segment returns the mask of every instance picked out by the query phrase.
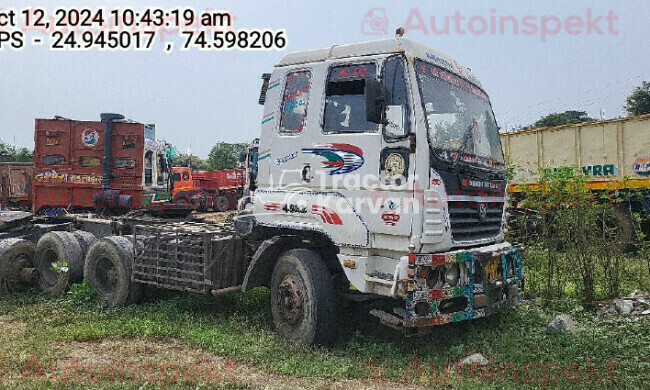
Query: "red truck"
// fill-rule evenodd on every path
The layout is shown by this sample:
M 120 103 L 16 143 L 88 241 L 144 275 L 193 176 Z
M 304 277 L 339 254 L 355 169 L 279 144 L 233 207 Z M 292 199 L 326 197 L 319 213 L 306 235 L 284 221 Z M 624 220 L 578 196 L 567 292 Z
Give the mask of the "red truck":
M 183 201 L 197 206 L 198 211 L 206 211 L 210 209 L 217 211 L 224 211 L 236 209 L 238 200 L 242 197 L 245 180 L 245 170 L 241 169 L 201 171 L 192 171 L 187 167 L 172 167 L 170 179 L 172 184 L 172 201 L 176 203 Z
M 175 205 L 168 201 L 169 197 L 167 178 L 168 174 L 165 141 L 156 140 L 154 126 L 125 120 L 123 116 L 116 114 L 101 114 L 101 121 L 82 121 L 58 118 L 52 119 L 35 119 L 35 137 L 33 189 L 34 193 L 32 205 L 33 213 L 37 214 L 59 209 L 116 211 L 134 209 L 152 209 L 161 210 L 161 214 L 188 213 L 192 210 L 186 205 Z

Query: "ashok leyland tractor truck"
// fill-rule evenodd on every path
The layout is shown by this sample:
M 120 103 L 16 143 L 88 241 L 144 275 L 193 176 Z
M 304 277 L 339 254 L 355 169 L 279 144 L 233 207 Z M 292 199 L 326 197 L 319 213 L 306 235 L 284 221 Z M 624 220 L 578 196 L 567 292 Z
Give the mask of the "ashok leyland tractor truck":
M 395 38 L 290 54 L 282 59 L 272 74 L 265 76 L 264 112 L 256 168 L 257 175 L 247 223 L 251 236 L 263 237 L 269 248 L 250 265 L 244 284 L 244 290 L 264 284 L 272 289 L 273 314 L 279 332 L 286 338 L 309 341 L 323 339 L 332 329 L 335 288 L 348 288 L 350 282 L 358 292 L 396 298 L 403 303 L 392 312 L 372 311 L 383 323 L 396 328 L 415 328 L 483 317 L 517 302 L 521 299 L 522 268 L 520 247 L 503 242 L 506 183 L 504 160 L 497 126 L 488 96 L 472 72 L 447 56 L 421 44 L 399 37 Z
M 308 344 L 324 344 L 335 335 L 337 307 L 341 297 L 352 299 L 380 297 L 393 298 L 394 310 L 370 312 L 384 324 L 413 334 L 430 326 L 480 318 L 516 304 L 522 297 L 522 248 L 503 241 L 506 187 L 504 157 L 489 97 L 471 71 L 447 56 L 421 44 L 400 37 L 288 54 L 278 63 L 272 73 L 263 75 L 261 133 L 247 159 L 247 190 L 233 223 L 220 225 L 131 219 L 74 216 L 65 231 L 48 232 L 39 237 L 10 238 L 0 249 L 0 263 L 14 263 L 11 267 L 0 267 L 5 293 L 18 289 L 34 278 L 59 286 L 85 277 L 109 306 L 115 307 L 137 302 L 144 285 L 193 292 L 218 294 L 262 287 L 270 288 L 273 319 L 278 333 L 286 340 Z M 66 259 L 70 274 L 52 274 L 52 264 Z M 28 241 L 37 242 L 35 250 Z

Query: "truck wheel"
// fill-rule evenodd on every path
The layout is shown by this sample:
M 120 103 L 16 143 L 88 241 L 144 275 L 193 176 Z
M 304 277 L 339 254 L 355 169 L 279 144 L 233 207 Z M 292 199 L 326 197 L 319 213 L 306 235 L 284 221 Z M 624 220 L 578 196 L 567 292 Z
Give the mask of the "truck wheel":
M 141 284 L 131 282 L 131 277 L 133 257 L 133 243 L 125 237 L 111 236 L 96 241 L 90 248 L 85 261 L 85 278 L 92 285 L 108 308 L 117 308 L 137 302 L 140 298 L 143 290 Z
M 228 211 L 230 207 L 229 201 L 228 201 L 227 197 L 223 196 L 219 196 L 214 199 L 213 205 L 213 209 L 218 212 L 221 212 Z
M 58 295 L 64 293 L 70 284 L 80 282 L 83 276 L 83 254 L 81 246 L 75 237 L 69 232 L 53 231 L 45 234 L 40 238 L 36 246 L 35 257 L 34 261 L 38 276 L 38 285 L 40 289 L 53 295 Z M 55 262 L 59 267 L 66 266 L 68 271 L 59 270 L 55 268 Z
M 276 329 L 280 336 L 289 341 L 308 345 L 327 343 L 332 338 L 335 321 L 335 294 L 329 271 L 319 255 L 308 249 L 295 249 L 286 252 L 280 256 L 272 274 L 271 295 L 272 312 Z
M 202 197 L 199 202 L 199 207 L 198 205 L 197 211 L 202 212 L 207 212 L 208 210 L 208 208 L 206 204 L 206 199 Z
M 27 240 L 15 238 L 11 238 L 0 241 L 0 296 L 17 292 L 29 285 L 30 275 L 29 280 L 25 280 L 22 274 L 24 269 L 29 269 L 33 267 L 34 251 L 34 245 Z
M 86 254 L 87 254 L 89 249 L 92 245 L 97 239 L 92 233 L 85 231 L 81 230 L 77 230 L 72 233 L 77 240 L 81 247 L 83 256 L 82 259 L 85 259 Z M 83 277 L 83 271 L 82 274 Z

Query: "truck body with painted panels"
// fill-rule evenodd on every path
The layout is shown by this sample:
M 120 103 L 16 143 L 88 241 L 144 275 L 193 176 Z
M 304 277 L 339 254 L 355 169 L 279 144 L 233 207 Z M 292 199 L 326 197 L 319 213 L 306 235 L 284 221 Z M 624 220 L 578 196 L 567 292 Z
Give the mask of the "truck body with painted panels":
M 56 209 L 77 210 L 91 210 L 108 206 L 119 209 L 137 209 L 150 207 L 167 188 L 166 143 L 161 140 L 155 140 L 155 126 L 119 119 L 111 122 L 111 135 L 108 134 L 106 121 L 82 121 L 58 117 L 53 119 L 36 119 L 34 133 L 33 194 L 32 206 L 34 215 Z M 110 196 L 99 196 L 108 193 L 112 191 Z M 110 153 L 106 156 L 107 148 Z
M 11 207 L 26 208 L 31 205 L 32 193 L 33 163 L 27 162 L 0 162 L 0 207 Z
M 515 202 L 520 198 L 523 192 L 534 189 L 540 169 L 552 169 L 564 167 L 574 167 L 589 178 L 587 185 L 592 191 L 630 191 L 634 192 L 632 208 L 650 214 L 650 115 L 645 115 L 572 125 L 517 131 L 500 134 L 505 154 L 517 168 L 508 191 Z

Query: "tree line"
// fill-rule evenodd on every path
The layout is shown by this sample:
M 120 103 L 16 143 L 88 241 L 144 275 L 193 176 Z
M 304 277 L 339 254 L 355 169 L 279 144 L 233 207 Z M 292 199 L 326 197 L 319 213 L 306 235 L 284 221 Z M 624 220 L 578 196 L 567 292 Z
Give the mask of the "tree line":
M 238 167 L 241 154 L 247 152 L 248 144 L 244 143 L 237 143 L 217 142 L 212 148 L 207 159 L 202 159 L 195 155 L 191 155 L 180 153 L 172 158 L 172 166 L 188 166 L 195 170 L 214 170 L 233 169 Z
M 5 162 L 33 162 L 33 151 L 25 147 L 21 147 L 10 144 L 0 140 L 0 161 Z
M 529 129 L 567 125 L 595 121 L 596 119 L 588 116 L 584 111 L 569 110 L 561 113 L 552 113 L 545 116 L 530 125 L 522 127 L 522 129 Z M 632 93 L 628 96 L 624 107 L 628 115 L 633 116 L 650 114 L 650 82 L 644 81 L 641 85 L 635 88 Z

